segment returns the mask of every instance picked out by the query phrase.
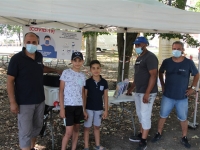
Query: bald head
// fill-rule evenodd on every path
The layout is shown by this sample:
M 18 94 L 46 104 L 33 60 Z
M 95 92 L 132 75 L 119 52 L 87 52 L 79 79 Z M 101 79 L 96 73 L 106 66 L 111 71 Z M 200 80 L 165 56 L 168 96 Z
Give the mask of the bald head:
M 24 40 L 24 44 L 29 44 L 38 45 L 39 41 L 39 36 L 32 32 L 29 32 L 25 34 Z

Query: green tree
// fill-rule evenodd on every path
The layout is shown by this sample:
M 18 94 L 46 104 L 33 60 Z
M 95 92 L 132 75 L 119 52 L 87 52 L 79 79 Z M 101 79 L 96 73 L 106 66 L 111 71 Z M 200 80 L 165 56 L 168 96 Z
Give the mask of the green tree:
M 135 40 L 138 34 L 139 33 L 126 33 L 126 44 L 125 55 L 125 59 L 124 74 L 123 79 L 128 78 L 129 72 L 130 59 L 132 56 L 133 47 L 133 43 Z M 117 33 L 117 37 L 118 53 L 118 57 L 120 61 L 118 63 L 118 69 L 117 82 L 118 82 L 122 80 L 122 76 L 123 62 L 122 63 L 123 58 L 124 48 L 124 44 L 125 40 L 124 35 L 123 33 Z
M 188 45 L 193 46 L 199 47 L 200 45 L 200 43 L 191 36 L 188 34 L 183 34 L 179 33 L 175 34 L 161 33 L 159 33 L 159 37 L 164 38 L 162 39 L 167 39 L 169 40 L 173 38 L 177 38 L 181 39 L 188 44 Z M 171 5 L 173 7 L 174 7 L 185 10 L 186 5 L 187 1 L 188 0 L 171 0 Z M 158 0 L 166 4 L 170 4 L 169 3 L 170 0 Z M 155 34 L 153 33 L 146 33 L 145 36 L 150 36 L 155 37 Z
M 190 11 L 199 12 L 200 12 L 200 0 L 198 0 L 196 3 L 194 8 L 190 7 Z
M 22 28 L 22 26 L 14 25 L 5 25 L 1 24 L 0 27 L 0 34 L 3 34 L 7 36 L 8 37 L 10 37 L 14 35 L 15 33 L 17 35 L 19 40 L 20 45 L 20 47 L 22 43 L 21 42 Z
M 97 37 L 98 35 L 109 34 L 108 32 L 84 32 L 83 35 L 86 39 L 86 51 L 85 64 L 83 65 L 89 66 L 89 65 L 91 61 L 92 60 L 96 60 L 97 58 L 96 50 L 97 44 Z

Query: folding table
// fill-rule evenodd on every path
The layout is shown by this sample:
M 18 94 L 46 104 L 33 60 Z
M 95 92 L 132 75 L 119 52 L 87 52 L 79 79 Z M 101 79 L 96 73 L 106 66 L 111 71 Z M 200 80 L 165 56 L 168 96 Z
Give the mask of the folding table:
M 135 129 L 134 114 L 134 94 L 133 92 L 132 96 L 128 96 L 124 94 L 121 95 L 117 98 L 113 97 L 109 92 L 109 106 L 116 106 L 120 107 L 122 111 L 121 110 L 120 119 L 122 115 L 123 117 L 124 115 L 124 111 L 128 112 L 129 113 L 131 117 L 132 125 L 134 132 L 134 136 L 135 134 Z M 129 103 L 129 101 L 131 105 L 130 108 L 128 108 L 124 105 L 127 103 Z

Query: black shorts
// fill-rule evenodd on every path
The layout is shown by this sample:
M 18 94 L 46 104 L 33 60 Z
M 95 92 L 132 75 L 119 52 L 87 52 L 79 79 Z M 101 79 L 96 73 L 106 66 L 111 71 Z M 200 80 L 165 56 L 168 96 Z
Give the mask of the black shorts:
M 83 107 L 81 106 L 65 106 L 65 110 L 66 122 L 66 126 L 71 126 L 75 124 L 79 124 L 84 123 Z

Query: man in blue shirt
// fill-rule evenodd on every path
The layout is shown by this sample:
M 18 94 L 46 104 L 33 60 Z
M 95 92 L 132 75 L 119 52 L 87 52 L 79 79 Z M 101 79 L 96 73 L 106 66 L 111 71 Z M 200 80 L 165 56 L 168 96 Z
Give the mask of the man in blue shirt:
M 162 87 L 163 96 L 162 97 L 160 113 L 160 118 L 158 124 L 158 131 L 155 136 L 152 140 L 153 143 L 158 141 L 161 137 L 164 124 L 171 111 L 174 107 L 176 108 L 177 116 L 180 121 L 181 126 L 182 130 L 182 137 L 181 142 L 186 148 L 190 148 L 191 146 L 188 142 L 187 137 L 188 123 L 187 119 L 188 111 L 188 96 L 192 94 L 195 90 L 195 88 L 199 79 L 199 74 L 197 69 L 193 61 L 183 56 L 182 55 L 184 50 L 184 46 L 182 42 L 178 41 L 177 41 L 172 44 L 172 53 L 173 57 L 168 58 L 164 60 L 159 70 L 159 77 Z M 188 88 L 190 74 L 195 77 L 194 78 L 190 88 Z M 163 76 L 164 72 L 166 77 L 166 79 L 164 83 Z

